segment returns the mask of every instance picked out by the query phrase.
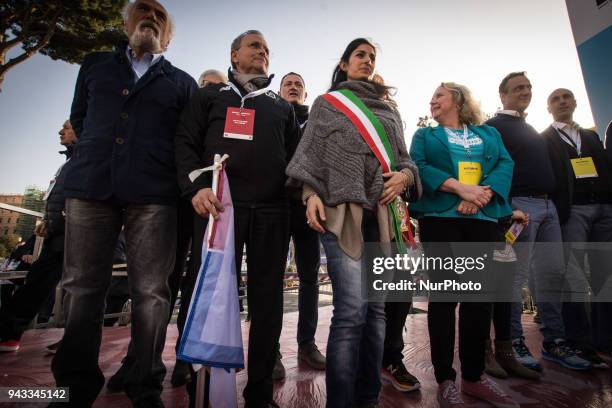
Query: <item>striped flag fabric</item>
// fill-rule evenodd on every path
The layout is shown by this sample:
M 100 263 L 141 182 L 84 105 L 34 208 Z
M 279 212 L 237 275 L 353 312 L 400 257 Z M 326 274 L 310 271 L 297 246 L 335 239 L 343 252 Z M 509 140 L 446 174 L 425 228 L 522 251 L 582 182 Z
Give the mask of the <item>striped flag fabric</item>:
M 212 216 L 207 227 L 202 249 L 202 263 L 200 267 L 189 309 L 184 331 L 181 338 L 177 358 L 195 365 L 201 365 L 210 368 L 210 376 L 209 407 L 214 408 L 237 408 L 236 387 L 236 369 L 244 368 L 244 357 L 241 330 L 235 259 L 234 236 L 234 219 L 232 202 L 229 185 L 224 169 L 217 156 L 215 166 L 210 167 L 215 170 L 213 188 L 225 210 L 219 213 L 219 218 L 213 221 Z

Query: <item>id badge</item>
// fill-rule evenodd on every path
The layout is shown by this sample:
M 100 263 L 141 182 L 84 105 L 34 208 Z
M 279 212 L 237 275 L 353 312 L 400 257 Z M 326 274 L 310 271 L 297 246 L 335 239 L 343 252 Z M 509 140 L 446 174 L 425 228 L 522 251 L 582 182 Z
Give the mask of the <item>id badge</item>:
M 463 184 L 470 185 L 479 185 L 481 179 L 482 173 L 481 164 L 478 162 L 468 162 L 462 161 L 458 163 L 459 169 L 458 170 L 459 178 L 459 182 Z
M 594 177 L 598 177 L 598 174 L 592 158 L 593 157 L 579 157 L 581 158 L 571 159 L 572 168 L 573 168 L 576 179 Z
M 253 141 L 253 133 L 255 113 L 255 109 L 248 109 L 244 108 L 242 109 L 235 107 L 228 107 L 227 109 L 225 127 L 223 136 L 226 138 Z
M 406 204 L 401 197 L 397 196 L 392 205 L 394 205 L 400 220 L 400 228 L 402 233 L 406 232 L 410 230 L 410 221 L 408 216 L 408 212 Z
M 525 225 L 519 222 L 515 221 L 508 230 L 505 235 L 506 241 L 508 244 L 513 245 L 516 240 L 522 231 L 524 229 Z

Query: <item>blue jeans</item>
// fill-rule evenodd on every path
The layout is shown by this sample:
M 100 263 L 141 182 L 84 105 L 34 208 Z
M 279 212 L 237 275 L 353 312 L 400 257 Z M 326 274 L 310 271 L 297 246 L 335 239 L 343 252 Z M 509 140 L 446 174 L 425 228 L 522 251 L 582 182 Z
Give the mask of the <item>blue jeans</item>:
M 133 402 L 161 394 L 163 381 L 166 371 L 162 358 L 170 308 L 170 293 L 167 281 L 175 263 L 176 231 L 176 208 L 172 206 L 149 204 L 122 204 L 109 201 L 98 201 L 67 198 L 66 203 L 66 225 L 64 271 L 62 281 L 66 293 L 63 303 L 65 315 L 65 329 L 62 342 L 52 363 L 52 370 L 58 387 L 70 387 L 70 407 L 88 407 L 92 405 L 104 384 L 104 376 L 98 364 L 106 293 L 111 280 L 114 250 L 123 223 L 125 233 L 127 254 L 129 291 L 133 302 L 131 332 L 135 360 L 126 375 L 126 393 Z
M 530 274 L 533 274 L 535 286 L 537 306 L 542 323 L 540 329 L 546 343 L 557 338 L 565 338 L 565 331 L 563 322 L 561 297 L 564 284 L 564 267 L 562 238 L 557 211 L 554 203 L 550 200 L 541 198 L 519 197 L 513 197 L 511 204 L 513 209 L 519 209 L 529 215 L 529 223 L 519 236 L 515 247 L 517 258 L 513 297 L 515 301 L 512 308 L 511 333 L 513 339 L 520 338 L 523 334 L 521 319 L 522 311 L 521 294 L 523 286 L 529 279 Z M 536 246 L 535 243 L 546 243 L 545 246 Z
M 326 369 L 327 407 L 340 408 L 350 407 L 355 403 L 377 402 L 381 384 L 380 378 L 385 332 L 385 323 L 384 302 L 368 303 L 362 291 L 362 274 L 363 260 L 353 260 L 342 251 L 335 235 L 329 232 L 322 235 L 321 239 L 326 253 L 328 273 L 331 279 L 333 291 L 333 310 L 327 348 Z
M 572 205 L 569 219 L 562 226 L 563 239 L 566 243 L 567 268 L 565 297 L 563 307 L 563 315 L 568 341 L 581 346 L 590 346 L 602 350 L 612 351 L 612 326 L 609 322 L 609 318 L 612 313 L 612 302 L 604 301 L 610 298 L 610 278 L 612 274 L 609 246 L 601 244 L 612 242 L 612 205 L 608 204 Z M 588 295 L 590 289 L 597 301 L 589 302 Z M 591 247 L 581 248 L 582 243 L 595 243 Z M 585 267 L 585 253 L 588 257 L 589 273 Z

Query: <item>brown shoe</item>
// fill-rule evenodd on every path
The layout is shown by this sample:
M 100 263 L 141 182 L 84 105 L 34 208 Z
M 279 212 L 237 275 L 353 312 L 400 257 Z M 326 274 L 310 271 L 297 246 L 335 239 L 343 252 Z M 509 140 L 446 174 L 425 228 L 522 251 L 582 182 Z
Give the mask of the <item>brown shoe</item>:
M 326 366 L 326 359 L 319 350 L 315 343 L 308 343 L 304 345 L 298 347 L 298 359 L 303 361 L 312 368 L 318 370 L 325 370 Z
M 497 362 L 493 353 L 491 341 L 490 339 L 486 341 L 485 350 L 485 372 L 490 375 L 497 378 L 507 378 L 508 374 Z
M 495 359 L 506 372 L 508 374 L 531 380 L 539 380 L 540 374 L 536 371 L 530 369 L 524 366 L 516 360 L 511 341 L 499 341 L 495 340 Z

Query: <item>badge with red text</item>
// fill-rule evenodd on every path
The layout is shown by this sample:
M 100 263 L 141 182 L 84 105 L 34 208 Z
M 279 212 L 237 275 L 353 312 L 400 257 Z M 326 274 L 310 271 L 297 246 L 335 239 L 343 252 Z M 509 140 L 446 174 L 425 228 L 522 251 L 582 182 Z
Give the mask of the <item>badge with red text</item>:
M 233 107 L 228 107 L 227 109 L 225 126 L 224 131 L 224 137 L 228 138 L 244 140 L 253 140 L 253 133 L 255 113 L 254 109 L 239 108 Z

